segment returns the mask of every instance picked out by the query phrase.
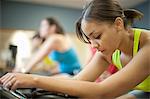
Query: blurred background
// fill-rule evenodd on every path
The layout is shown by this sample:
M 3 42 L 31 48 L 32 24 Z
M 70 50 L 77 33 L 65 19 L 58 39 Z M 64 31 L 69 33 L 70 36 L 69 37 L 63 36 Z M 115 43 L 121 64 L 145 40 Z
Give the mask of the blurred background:
M 0 3 L 0 68 L 4 68 L 8 66 L 13 67 L 16 65 L 24 65 L 28 60 L 32 53 L 31 52 L 32 47 L 31 44 L 31 39 L 35 32 L 36 31 L 38 30 L 39 26 L 41 20 L 47 17 L 55 17 L 60 23 L 64 28 L 66 33 L 70 36 L 74 43 L 74 47 L 77 51 L 82 67 L 84 63 L 85 64 L 89 54 L 89 50 L 88 45 L 86 45 L 79 41 L 76 36 L 75 31 L 75 24 L 76 20 L 81 16 L 82 10 L 84 6 L 88 2 L 90 2 L 90 0 L 1 0 Z M 150 29 L 150 0 L 119 0 L 119 1 L 124 8 L 133 8 L 138 10 L 141 11 L 144 15 L 143 19 L 134 23 L 133 27 L 137 27 L 141 28 Z

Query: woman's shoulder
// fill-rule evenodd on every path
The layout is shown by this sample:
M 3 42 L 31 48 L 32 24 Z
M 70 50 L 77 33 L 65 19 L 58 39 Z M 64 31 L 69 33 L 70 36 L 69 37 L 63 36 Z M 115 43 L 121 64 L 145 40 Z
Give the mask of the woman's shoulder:
M 142 29 L 141 30 L 140 43 L 141 47 L 145 45 L 149 45 L 150 47 L 150 30 Z
M 55 34 L 50 37 L 57 41 L 61 41 L 67 39 L 66 35 L 59 34 Z
M 143 29 L 142 32 L 145 36 L 145 40 L 148 42 L 150 42 L 150 30 L 147 30 Z
M 53 41 L 55 44 L 55 45 L 62 46 L 72 45 L 72 43 L 70 37 L 67 35 L 57 34 L 55 34 L 49 37 L 49 39 Z
M 60 34 L 54 34 L 50 36 L 46 39 L 48 40 L 55 41 L 59 41 L 64 38 L 64 36 Z
M 148 29 L 141 29 L 143 33 L 144 32 L 150 33 L 150 30 Z

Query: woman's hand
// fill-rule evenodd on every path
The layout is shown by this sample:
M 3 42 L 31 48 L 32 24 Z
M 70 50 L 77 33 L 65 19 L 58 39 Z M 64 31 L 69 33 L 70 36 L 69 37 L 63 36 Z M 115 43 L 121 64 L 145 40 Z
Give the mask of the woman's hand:
M 7 73 L 7 74 L 1 77 L 0 79 L 0 83 L 5 87 L 10 89 L 11 90 L 16 90 L 18 88 L 30 88 L 34 87 L 34 81 L 33 77 L 34 75 L 29 74 L 15 73 Z

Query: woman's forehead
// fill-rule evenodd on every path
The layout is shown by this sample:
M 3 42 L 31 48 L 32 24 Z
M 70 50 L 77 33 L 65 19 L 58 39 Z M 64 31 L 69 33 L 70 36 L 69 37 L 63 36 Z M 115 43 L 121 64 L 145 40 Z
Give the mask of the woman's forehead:
M 88 35 L 94 31 L 96 26 L 97 25 L 93 22 L 91 22 L 84 20 L 82 20 L 81 23 L 81 28 L 84 33 L 86 33 L 86 35 Z
M 81 23 L 81 28 L 84 33 L 88 36 L 92 33 L 94 34 L 95 33 L 103 30 L 107 28 L 105 27 L 109 27 L 108 26 L 105 22 L 101 22 L 91 21 L 82 20 Z
M 94 21 L 90 21 L 82 20 L 81 23 L 81 28 L 84 33 L 90 33 L 94 31 L 95 31 L 95 32 L 100 30 L 109 29 L 110 26 L 112 26 L 112 24 L 106 22 Z

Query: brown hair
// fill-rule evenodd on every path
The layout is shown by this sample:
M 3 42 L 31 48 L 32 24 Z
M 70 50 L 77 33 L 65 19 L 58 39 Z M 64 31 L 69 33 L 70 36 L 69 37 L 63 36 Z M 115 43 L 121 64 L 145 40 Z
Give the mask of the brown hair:
M 34 39 L 41 39 L 43 44 L 44 40 L 45 42 L 45 38 L 42 38 L 39 33 L 38 31 L 37 33 L 34 33 L 36 34 L 32 37 L 32 41 Z
M 51 17 L 44 19 L 47 20 L 50 26 L 51 25 L 56 25 L 56 33 L 60 34 L 64 34 L 64 31 L 62 27 L 58 22 L 57 20 Z
M 135 18 L 136 19 L 141 19 L 143 15 L 142 13 L 136 10 L 132 9 L 128 9 L 124 10 L 119 4 L 117 1 L 111 0 L 94 0 L 90 2 L 83 11 L 82 14 L 82 15 L 79 19 L 76 24 L 76 33 L 78 38 L 82 41 L 86 43 L 90 43 L 89 39 L 83 32 L 81 28 L 81 23 L 82 19 L 86 20 L 87 21 L 95 20 L 99 22 L 104 22 L 113 23 L 117 17 L 121 17 L 122 18 L 124 22 L 124 25 L 125 29 L 128 25 L 132 25 L 132 24 Z

